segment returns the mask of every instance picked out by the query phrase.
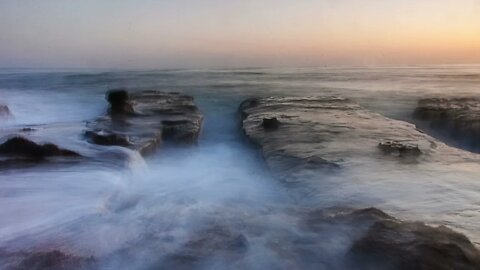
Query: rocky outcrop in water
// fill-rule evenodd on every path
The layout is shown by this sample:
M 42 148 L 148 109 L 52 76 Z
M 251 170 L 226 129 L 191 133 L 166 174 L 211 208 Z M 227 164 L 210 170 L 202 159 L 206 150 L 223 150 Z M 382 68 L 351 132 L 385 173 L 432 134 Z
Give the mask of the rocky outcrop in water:
M 122 148 L 100 147 L 101 146 L 121 146 L 145 154 L 153 153 L 159 145 L 165 142 L 186 145 L 196 144 L 202 127 L 203 115 L 195 105 L 192 97 L 176 93 L 170 93 L 155 91 L 146 91 L 130 94 L 123 90 L 108 91 L 106 97 L 110 104 L 107 115 L 87 123 L 87 131 L 84 123 L 64 123 L 18 127 L 10 127 L 0 130 L 0 137 L 11 138 L 0 146 L 0 169 L 11 169 L 29 167 L 38 164 L 42 161 L 51 161 L 56 163 L 70 161 L 72 157 L 82 157 L 93 162 L 99 162 L 116 166 L 133 157 Z M 71 151 L 55 145 L 74 145 L 75 151 Z M 83 133 L 84 138 L 92 144 L 87 146 L 77 138 Z M 34 141 L 50 141 L 55 137 L 55 144 L 50 143 L 39 145 Z
M 20 166 L 36 164 L 37 163 L 47 161 L 48 158 L 60 157 L 65 158 L 76 158 L 81 157 L 81 155 L 73 151 L 67 149 L 63 149 L 52 143 L 39 144 L 23 137 L 18 136 L 8 139 L 0 145 L 0 168 L 12 168 Z
M 270 168 L 284 180 L 289 181 L 296 181 L 305 177 L 302 173 L 306 170 L 334 170 L 357 163 L 365 157 L 375 157 L 379 160 L 396 160 L 402 162 L 415 162 L 426 161 L 434 157 L 437 152 L 447 153 L 446 146 L 418 130 L 412 124 L 387 118 L 364 109 L 347 99 L 339 97 L 270 97 L 272 98 L 250 99 L 245 101 L 241 104 L 240 109 L 243 119 L 243 129 L 247 137 L 253 142 L 260 147 L 263 155 Z
M 431 269 L 439 270 L 456 269 L 480 269 L 480 253 L 466 237 L 445 227 L 431 227 L 419 222 L 408 222 L 397 219 L 375 208 L 369 208 L 357 210 L 349 209 L 336 209 L 332 208 L 310 211 L 306 213 L 303 222 L 305 228 L 315 233 L 321 233 L 335 228 L 336 231 L 331 233 L 354 239 L 347 251 L 344 260 L 345 264 L 334 266 L 330 265 L 325 269 L 330 269 L 338 267 L 342 269 L 384 269 L 395 270 L 410 269 L 414 270 Z M 302 244 L 293 244 L 294 250 L 305 250 Z M 303 261 L 309 261 L 306 257 Z
M 117 145 L 126 147 L 138 151 L 143 154 L 147 154 L 152 152 L 163 142 L 170 142 L 178 144 L 195 144 L 201 131 L 203 116 L 199 109 L 195 105 L 192 97 L 176 93 L 172 93 L 156 91 L 146 91 L 135 93 L 129 93 L 124 90 L 114 90 L 107 92 L 106 97 L 110 104 L 108 114 L 88 124 L 88 131 L 84 134 L 88 140 L 93 143 L 103 145 Z
M 462 146 L 468 149 L 478 151 L 480 150 L 480 99 L 473 97 L 465 97 L 463 98 L 428 98 L 419 100 L 417 107 L 414 112 L 414 117 L 428 124 L 429 127 L 440 133 L 450 137 L 457 141 Z
M 260 148 L 269 168 L 283 181 L 299 183 L 322 178 L 316 176 L 326 172 L 335 172 L 354 165 L 358 161 L 366 158 L 386 162 L 438 162 L 439 158 L 452 158 L 446 162 L 454 162 L 459 150 L 449 147 L 416 129 L 414 125 L 384 117 L 366 110 L 346 99 L 338 97 L 271 97 L 243 101 L 240 107 L 243 129 L 247 137 Z M 320 210 L 307 213 L 303 225 L 314 234 L 329 230 L 333 234 L 345 234 L 355 240 L 347 253 L 348 261 L 358 269 L 480 269 L 480 253 L 466 237 L 445 227 L 431 227 L 421 223 L 407 222 L 396 219 L 376 209 L 371 208 L 357 211 Z M 306 244 L 301 240 L 290 240 L 293 244 L 285 249 L 280 249 L 283 255 L 295 258 L 311 254 L 311 250 L 320 244 L 310 241 Z M 308 268 L 313 260 L 299 259 L 307 264 L 297 269 Z M 325 269 L 334 269 L 337 267 L 325 263 Z M 342 266 L 343 257 L 338 263 Z

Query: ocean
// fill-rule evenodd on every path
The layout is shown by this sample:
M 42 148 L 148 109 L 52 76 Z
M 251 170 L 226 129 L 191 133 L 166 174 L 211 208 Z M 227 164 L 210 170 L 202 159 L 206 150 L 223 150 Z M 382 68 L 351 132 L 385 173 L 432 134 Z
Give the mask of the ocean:
M 272 251 L 271 242 L 282 238 L 282 232 L 303 234 L 294 224 L 290 209 L 310 207 L 377 207 L 398 218 L 421 221 L 434 225 L 445 225 L 467 235 L 476 245 L 480 245 L 480 165 L 451 164 L 447 166 L 415 165 L 396 167 L 383 167 L 375 163 L 346 172 L 340 176 L 318 175 L 317 181 L 297 190 L 278 181 L 267 170 L 257 150 L 247 142 L 241 131 L 237 110 L 241 101 L 249 97 L 284 95 L 304 96 L 339 95 L 351 99 L 370 110 L 391 118 L 413 122 L 412 114 L 418 99 L 425 97 L 450 96 L 478 96 L 480 92 L 480 66 L 476 65 L 353 67 L 345 68 L 267 68 L 135 71 L 70 69 L 0 69 L 0 103 L 8 106 L 13 116 L 0 122 L 1 130 L 21 126 L 70 124 L 67 130 L 48 134 L 52 142 L 62 141 L 65 148 L 76 149 L 88 145 L 79 134 L 87 122 L 106 112 L 105 92 L 110 89 L 123 88 L 134 91 L 151 89 L 186 93 L 192 95 L 205 116 L 203 131 L 198 146 L 187 148 L 162 147 L 155 155 L 144 158 L 132 153 L 129 164 L 121 166 L 96 162 L 63 167 L 42 166 L 33 168 L 0 172 L 0 250 L 27 250 L 41 246 L 53 247 L 84 256 L 109 257 L 104 263 L 105 269 L 147 269 L 153 258 L 184 243 L 190 234 L 205 225 L 219 220 L 248 237 L 251 248 L 242 265 L 252 269 L 282 269 L 285 258 Z M 330 243 L 333 254 L 344 243 Z

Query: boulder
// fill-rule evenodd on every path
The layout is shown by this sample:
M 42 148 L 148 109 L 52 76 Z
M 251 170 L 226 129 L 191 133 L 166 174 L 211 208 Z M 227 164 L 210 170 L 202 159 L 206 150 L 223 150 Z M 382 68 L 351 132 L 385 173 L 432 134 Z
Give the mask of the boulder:
M 341 264 L 328 265 L 327 269 L 377 269 L 400 270 L 406 269 L 419 270 L 444 270 L 451 269 L 474 270 L 480 269 L 480 251 L 463 235 L 455 232 L 445 226 L 435 227 L 429 226 L 419 222 L 410 222 L 397 219 L 376 208 L 356 209 L 348 209 L 330 208 L 310 211 L 305 214 L 302 220 L 304 228 L 327 239 L 323 234 L 327 231 L 334 229 L 330 234 L 336 234 L 338 238 L 345 237 L 353 240 L 347 250 Z M 301 251 L 305 248 L 295 242 L 302 243 L 302 241 L 295 241 L 293 250 Z M 304 258 L 303 261 L 316 260 Z
M 457 145 L 477 152 L 480 151 L 480 98 L 472 97 L 465 97 L 461 98 L 427 98 L 419 100 L 418 104 L 413 114 L 416 119 L 421 121 L 418 125 L 424 125 L 443 136 L 452 139 Z
M 106 93 L 106 98 L 110 105 L 109 112 L 112 114 L 133 114 L 134 110 L 131 103 L 128 92 L 125 90 L 120 89 L 118 90 L 111 90 Z
M 99 118 L 92 122 L 88 123 L 87 127 L 86 136 L 91 143 L 103 145 L 117 145 L 127 147 L 133 150 L 138 151 L 142 154 L 148 154 L 154 152 L 158 146 L 164 142 L 168 142 L 184 144 L 195 144 L 200 134 L 203 120 L 203 115 L 193 102 L 193 97 L 177 93 L 173 93 L 156 91 L 145 91 L 133 93 L 129 93 L 124 90 L 112 90 L 107 93 L 107 99 L 110 104 L 109 113 L 103 117 Z
M 437 227 L 431 227 L 422 223 L 414 222 L 405 222 L 390 218 L 385 218 L 377 221 L 369 228 L 365 235 L 356 241 L 352 247 L 349 254 L 358 265 L 361 265 L 360 269 L 371 269 L 375 267 L 379 269 L 403 269 L 422 270 L 426 269 L 445 270 L 453 269 L 466 270 L 476 270 L 480 269 L 480 253 L 464 235 L 455 232 L 448 228 L 443 226 Z

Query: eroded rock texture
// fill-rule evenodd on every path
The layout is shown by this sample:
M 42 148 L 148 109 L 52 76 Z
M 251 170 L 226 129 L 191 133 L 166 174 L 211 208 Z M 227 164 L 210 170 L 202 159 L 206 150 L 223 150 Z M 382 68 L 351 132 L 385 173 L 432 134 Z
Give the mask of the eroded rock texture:
M 460 145 L 468 149 L 476 151 L 480 151 L 480 99 L 473 97 L 466 97 L 462 98 L 428 98 L 419 100 L 417 107 L 414 112 L 414 117 L 419 120 L 426 122 L 432 129 L 455 140 Z
M 110 104 L 108 114 L 88 124 L 88 131 L 84 134 L 90 142 L 101 145 L 117 145 L 126 147 L 138 151 L 143 154 L 147 154 L 153 152 L 163 141 L 181 144 L 195 144 L 201 131 L 203 115 L 195 105 L 191 96 L 184 95 L 177 93 L 171 93 L 156 91 L 146 91 L 135 93 L 129 93 L 124 90 L 114 90 L 107 92 L 106 97 Z
M 272 97 L 246 100 L 241 104 L 240 109 L 243 119 L 243 129 L 248 138 L 260 147 L 269 167 L 287 181 L 294 181 L 300 171 L 311 170 L 334 170 L 357 163 L 366 157 L 407 162 L 415 162 L 435 159 L 436 153 L 446 154 L 455 151 L 418 130 L 412 124 L 387 118 L 364 109 L 347 99 L 339 97 Z

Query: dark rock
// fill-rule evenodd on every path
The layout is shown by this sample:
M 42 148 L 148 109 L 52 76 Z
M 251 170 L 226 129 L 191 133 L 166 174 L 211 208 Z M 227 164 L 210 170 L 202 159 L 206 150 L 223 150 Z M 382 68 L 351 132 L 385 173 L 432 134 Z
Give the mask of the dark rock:
M 330 209 L 320 209 L 306 212 L 302 220 L 304 228 L 312 232 L 312 239 L 316 239 L 316 234 L 320 235 L 320 239 L 328 240 L 328 235 L 333 234 L 337 241 L 341 238 L 351 239 L 352 244 L 346 247 L 346 258 L 341 259 L 345 264 L 337 268 L 344 269 L 378 269 L 399 270 L 408 269 L 417 270 L 432 269 L 445 270 L 449 269 L 476 270 L 480 269 L 480 253 L 466 237 L 444 226 L 432 227 L 419 222 L 410 222 L 397 219 L 376 208 L 354 209 L 328 208 Z M 303 242 L 294 241 L 291 251 L 295 253 L 304 251 Z M 338 269 L 330 265 L 327 269 Z M 294 253 L 288 256 L 296 256 Z
M 380 150 L 386 154 L 392 154 L 397 155 L 402 157 L 409 156 L 413 156 L 413 157 L 421 155 L 422 153 L 417 144 L 404 143 L 397 141 L 386 141 L 384 142 L 380 142 L 378 146 L 379 146 Z
M 452 138 L 459 146 L 464 147 L 470 150 L 480 151 L 480 99 L 473 97 L 464 97 L 462 98 L 428 98 L 419 100 L 417 107 L 414 112 L 414 117 L 424 123 L 427 123 L 430 128 L 444 136 Z
M 80 155 L 73 151 L 60 148 L 53 144 L 49 143 L 41 145 L 22 137 L 14 137 L 7 140 L 7 141 L 0 145 L 0 154 L 4 155 L 25 157 L 35 159 L 42 159 L 46 157 L 58 156 L 67 157 L 79 157 Z
M 66 254 L 60 251 L 54 250 L 55 251 L 41 252 L 32 253 L 12 254 L 9 256 L 14 257 L 18 257 L 20 260 L 12 265 L 7 267 L 7 270 L 87 270 L 98 269 L 95 266 L 95 260 L 92 258 L 77 257 L 77 256 Z
M 136 93 L 129 93 L 124 90 L 116 90 L 107 92 L 107 98 L 111 105 L 110 111 L 122 111 L 128 113 L 109 114 L 92 122 L 87 125 L 88 129 L 87 134 L 90 142 L 98 144 L 109 145 L 117 145 L 124 146 L 137 151 L 144 155 L 154 152 L 158 146 L 165 141 L 169 142 L 187 144 L 196 144 L 200 133 L 203 120 L 203 115 L 195 105 L 192 97 L 176 93 L 171 93 L 156 91 L 144 91 Z M 102 134 L 98 134 L 98 130 L 102 130 Z M 132 107 L 125 110 L 125 106 Z
M 35 131 L 35 129 L 27 127 L 23 128 L 21 128 L 20 131 L 23 132 L 31 132 Z
M 106 98 L 110 104 L 110 110 L 109 108 L 110 113 L 115 114 L 133 114 L 134 110 L 130 102 L 129 95 L 127 91 L 118 89 L 119 90 L 111 90 L 107 92 L 106 97 Z
M 446 270 L 452 269 L 467 270 L 480 269 L 480 253 L 466 237 L 445 227 L 431 227 L 422 223 L 408 222 L 404 222 L 392 219 L 381 219 L 373 224 L 368 230 L 366 234 L 354 243 L 349 255 L 353 257 L 360 269 L 393 269 L 404 269 L 421 270 L 425 269 Z
M 116 134 L 112 134 L 102 131 L 87 131 L 85 132 L 85 136 L 89 141 L 89 142 L 100 145 L 113 146 L 111 145 L 124 146 L 129 146 L 130 144 L 128 137 Z
M 290 231 L 278 234 L 273 231 L 268 232 L 276 238 L 267 240 L 268 246 L 280 259 L 280 264 L 287 269 L 330 269 L 334 270 L 355 269 L 361 270 L 374 269 L 391 270 L 416 269 L 478 269 L 480 265 L 476 264 L 480 258 L 480 253 L 466 237 L 462 235 L 444 227 L 432 227 L 416 222 L 410 222 L 397 219 L 376 208 L 355 209 L 335 207 L 322 209 L 295 209 L 288 216 L 298 216 L 299 226 L 294 228 Z M 435 258 L 445 266 L 436 268 Z M 378 229 L 387 226 L 387 229 Z M 385 224 L 396 224 L 391 226 Z
M 280 125 L 280 123 L 276 117 L 272 117 L 270 118 L 263 118 L 262 123 L 262 127 L 263 127 L 268 130 L 273 130 L 277 129 Z

